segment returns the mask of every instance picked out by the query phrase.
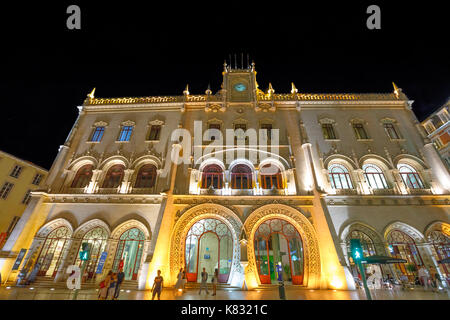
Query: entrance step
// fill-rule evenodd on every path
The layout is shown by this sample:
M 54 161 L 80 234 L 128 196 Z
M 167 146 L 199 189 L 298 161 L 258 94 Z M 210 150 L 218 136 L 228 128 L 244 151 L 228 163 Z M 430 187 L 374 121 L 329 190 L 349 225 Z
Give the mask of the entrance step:
M 47 288 L 64 289 L 68 287 L 65 281 L 54 282 L 54 278 L 41 276 L 36 278 L 36 280 L 31 284 L 29 286 L 41 288 Z M 134 280 L 124 280 L 120 288 L 126 290 L 138 290 L 138 281 Z M 91 279 L 81 285 L 81 289 L 95 289 L 99 288 L 99 281 L 95 282 L 95 281 Z
M 274 290 L 278 289 L 279 285 L 280 284 L 262 284 L 253 290 Z M 285 287 L 286 289 L 291 288 L 305 288 L 307 287 L 303 285 L 299 285 L 285 284 Z
M 232 291 L 237 290 L 241 290 L 241 288 L 239 287 L 232 286 L 228 284 L 219 283 L 218 285 L 217 283 L 217 290 L 228 290 Z M 185 286 L 186 289 L 189 290 L 199 290 L 200 286 L 200 283 L 188 282 L 187 282 Z M 208 290 L 212 290 L 212 284 L 210 281 L 208 284 Z

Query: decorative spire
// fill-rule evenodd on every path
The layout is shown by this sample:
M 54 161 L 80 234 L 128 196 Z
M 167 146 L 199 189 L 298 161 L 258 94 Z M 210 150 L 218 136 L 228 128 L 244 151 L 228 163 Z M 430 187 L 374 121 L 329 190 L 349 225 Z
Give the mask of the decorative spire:
M 271 83 L 269 81 L 269 85 L 268 94 L 271 95 L 276 91 L 273 89 L 273 88 Z
M 210 86 L 210 84 L 208 84 L 207 90 L 204 92 L 208 95 L 211 95 L 212 93 Z
M 185 90 L 183 92 L 184 95 L 189 95 L 189 87 L 187 86 L 189 86 L 187 83 Z
M 92 91 L 87 96 L 92 99 L 94 99 L 95 96 L 94 96 L 96 88 L 94 87 Z
M 394 89 L 394 93 L 398 99 L 399 97 L 399 96 L 402 91 L 402 89 L 397 87 L 397 85 L 393 82 L 392 82 Z
M 225 59 L 224 61 L 224 65 L 223 63 L 224 69 L 224 70 L 222 71 L 227 72 L 227 64 Z
M 255 65 L 254 61 L 252 61 L 251 66 L 251 71 L 255 71 Z
M 298 93 L 298 90 L 295 86 L 293 82 L 291 84 L 292 89 L 291 87 L 291 93 L 294 94 Z

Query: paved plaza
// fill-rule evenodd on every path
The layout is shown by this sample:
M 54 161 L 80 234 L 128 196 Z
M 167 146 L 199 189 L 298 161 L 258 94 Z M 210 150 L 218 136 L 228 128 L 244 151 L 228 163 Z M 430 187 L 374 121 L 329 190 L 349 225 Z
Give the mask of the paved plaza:
M 212 296 L 210 291 L 209 295 L 203 292 L 200 296 L 197 290 L 192 289 L 182 294 L 172 289 L 166 289 L 162 291 L 161 300 L 279 300 L 279 296 L 278 289 L 245 291 L 227 290 L 218 290 L 216 296 Z M 2 286 L 0 289 L 0 300 L 68 300 L 72 299 L 73 291 L 66 289 L 36 288 L 30 287 L 23 288 Z M 360 290 L 350 291 L 328 290 L 315 290 L 291 288 L 286 288 L 286 298 L 289 300 L 366 300 L 364 291 Z M 450 300 L 450 290 L 443 290 L 438 293 L 427 291 L 421 288 L 416 288 L 407 290 L 393 289 L 371 290 L 373 300 Z M 119 300 L 151 300 L 151 291 L 127 290 L 123 290 L 120 295 Z M 88 290 L 80 290 L 78 296 L 78 300 L 96 300 L 98 292 L 95 288 Z

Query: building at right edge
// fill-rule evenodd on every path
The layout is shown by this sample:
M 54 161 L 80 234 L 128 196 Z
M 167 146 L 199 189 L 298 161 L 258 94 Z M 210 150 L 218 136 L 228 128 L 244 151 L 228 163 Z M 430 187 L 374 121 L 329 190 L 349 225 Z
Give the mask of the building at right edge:
M 449 255 L 450 237 L 449 211 L 450 205 L 450 175 L 438 152 L 412 111 L 412 101 L 394 84 L 394 92 L 366 94 L 301 94 L 293 83 L 290 93 L 277 93 L 269 83 L 267 92 L 259 89 L 254 65 L 239 69 L 224 64 L 222 87 L 214 94 L 209 87 L 204 94 L 191 94 L 187 88 L 177 96 L 122 98 L 97 98 L 92 91 L 79 109 L 79 117 L 53 164 L 43 189 L 32 193 L 32 200 L 0 252 L 0 272 L 12 283 L 18 274 L 10 271 L 20 249 L 28 250 L 20 268 L 39 265 L 39 276 L 64 284 L 67 266 L 80 263 L 78 255 L 82 242 L 91 242 L 96 250 L 88 264 L 88 281 L 99 282 L 109 270 L 116 271 L 123 262 L 127 280 L 141 289 L 150 288 L 157 270 L 162 270 L 166 285 L 174 285 L 179 268 L 186 268 L 189 282 L 197 282 L 203 266 L 211 276 L 215 268 L 219 269 L 219 281 L 230 286 L 251 288 L 277 284 L 277 265 L 281 265 L 282 276 L 288 284 L 324 289 L 354 289 L 357 271 L 349 256 L 349 239 L 361 238 L 365 255 L 388 255 L 405 259 L 408 263 L 372 267 L 370 271 L 397 277 L 402 273 L 413 279 L 418 267 L 436 268 L 442 279 L 449 281 L 449 265 L 437 263 Z M 247 134 L 249 129 L 262 130 L 262 137 L 272 143 L 257 146 Z M 95 273 L 103 251 L 107 254 L 102 274 Z M 178 129 L 184 129 L 187 136 L 172 136 Z M 225 131 L 229 129 L 235 131 L 229 140 Z M 205 129 L 215 129 L 214 139 Z M 255 159 L 248 157 L 256 149 Z M 175 164 L 171 158 L 184 160 Z M 200 121 L 200 136 L 196 133 Z M 279 136 L 275 142 L 276 128 Z

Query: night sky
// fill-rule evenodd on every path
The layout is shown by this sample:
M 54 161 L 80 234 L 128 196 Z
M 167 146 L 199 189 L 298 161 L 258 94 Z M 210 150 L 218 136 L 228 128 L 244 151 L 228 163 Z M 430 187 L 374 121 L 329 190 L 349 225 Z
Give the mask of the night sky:
M 0 91 L 1 99 L 0 134 L 0 149 L 49 169 L 57 153 L 59 145 L 63 144 L 77 116 L 77 106 L 82 104 L 87 94 L 96 86 L 96 97 L 148 96 L 157 95 L 181 95 L 188 82 L 191 94 L 203 94 L 209 83 L 214 94 L 220 89 L 222 66 L 229 54 L 247 52 L 256 64 L 258 84 L 265 91 L 270 81 L 277 93 L 288 93 L 292 81 L 301 92 L 315 93 L 328 92 L 364 93 L 369 92 L 392 92 L 392 80 L 415 102 L 413 108 L 420 120 L 441 106 L 450 96 L 450 50 L 448 14 L 443 2 L 426 1 L 395 1 L 396 5 L 382 1 L 334 2 L 315 1 L 310 5 L 305 1 L 265 3 L 261 1 L 253 5 L 238 3 L 209 1 L 203 4 L 183 3 L 164 1 L 156 7 L 156 1 L 146 1 L 150 6 L 131 1 L 91 3 L 73 0 L 53 4 L 37 3 L 27 4 L 22 2 L 7 6 L 2 3 L 0 27 L 2 49 Z M 66 7 L 75 3 L 81 7 L 81 30 L 67 30 L 66 25 Z M 371 3 L 381 6 L 382 30 L 368 30 L 366 9 Z

